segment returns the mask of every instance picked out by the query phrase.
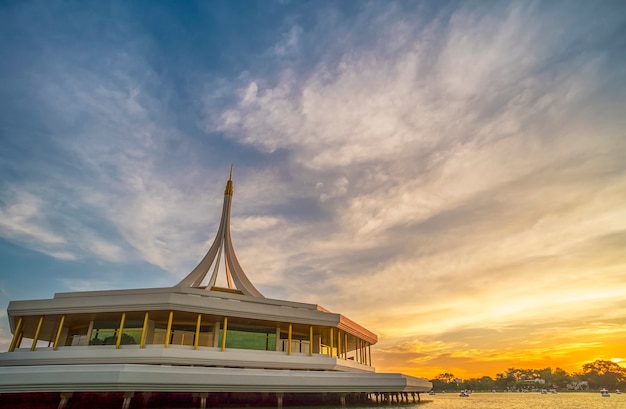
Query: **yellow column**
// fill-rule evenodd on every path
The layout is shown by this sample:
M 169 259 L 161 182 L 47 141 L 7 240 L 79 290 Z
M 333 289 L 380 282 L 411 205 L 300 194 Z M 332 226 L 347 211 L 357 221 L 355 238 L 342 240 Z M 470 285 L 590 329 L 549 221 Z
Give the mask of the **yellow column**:
M 228 318 L 226 317 L 224 317 L 223 330 L 222 342 L 221 347 L 221 351 L 224 352 L 225 350 L 226 343 L 227 329 Z
M 116 349 L 119 349 L 121 344 L 123 330 L 125 321 L 126 314 L 127 313 L 123 312 L 121 318 L 120 324 L 117 336 L 116 345 Z
M 140 349 L 143 349 L 145 345 L 145 342 L 147 334 L 147 328 L 149 320 L 149 312 L 145 312 L 144 319 L 140 341 Z
M 364 344 L 362 340 L 360 340 L 359 345 L 360 345 L 360 349 L 359 349 L 361 360 L 361 361 L 359 362 L 364 363 L 364 357 L 363 350 Z
M 330 357 L 333 357 L 334 355 L 333 349 L 334 347 L 334 342 L 333 329 L 331 326 L 329 335 L 330 343 Z
M 341 333 L 339 329 L 337 332 L 337 354 L 338 358 L 341 358 L 342 353 L 341 348 Z
M 367 346 L 368 352 L 368 365 L 371 366 L 372 366 L 371 355 L 371 345 L 369 342 Z
M 201 326 L 201 318 L 203 316 L 199 313 L 197 317 L 196 329 L 195 333 L 194 344 L 194 350 L 197 350 L 198 348 L 199 339 Z
M 361 361 L 361 363 L 365 363 L 364 346 L 364 342 L 362 339 L 360 342 Z
M 312 356 L 313 346 L 313 326 L 310 326 L 309 343 L 309 356 Z
M 40 332 L 43 322 L 44 316 L 40 316 L 40 318 L 36 329 L 30 351 L 34 351 L 36 347 L 37 342 L 39 337 Z
M 8 352 L 13 352 L 18 345 L 18 340 L 20 339 L 23 323 L 23 317 L 19 317 L 15 330 L 10 346 Z
M 66 315 L 62 315 L 60 320 L 58 328 L 53 347 L 53 350 L 57 350 L 58 346 L 58 343 L 62 332 L 65 316 Z
M 213 325 L 212 332 L 212 337 L 210 347 L 218 347 L 220 328 L 220 323 L 219 321 L 215 321 Z
M 169 347 L 171 334 L 171 330 L 173 318 L 173 311 L 170 311 L 169 314 L 168 322 L 167 327 L 165 341 L 164 347 L 167 348 Z
M 287 349 L 288 355 L 291 355 L 292 343 L 292 324 L 289 324 L 288 331 L 288 347 Z
M 87 333 L 87 345 L 90 345 L 91 336 L 93 331 L 94 324 L 94 320 L 92 319 L 90 322 Z

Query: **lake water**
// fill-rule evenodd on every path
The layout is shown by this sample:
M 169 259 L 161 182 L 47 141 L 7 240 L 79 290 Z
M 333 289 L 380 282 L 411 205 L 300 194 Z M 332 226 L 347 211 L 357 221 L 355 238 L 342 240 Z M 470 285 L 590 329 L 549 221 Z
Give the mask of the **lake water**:
M 612 393 L 610 397 L 602 397 L 599 392 L 586 392 L 543 394 L 537 392 L 529 393 L 481 393 L 475 392 L 469 397 L 459 397 L 457 393 L 441 393 L 434 395 L 422 394 L 422 403 L 384 404 L 373 404 L 365 406 L 354 406 L 350 405 L 345 408 L 338 406 L 306 407 L 308 409 L 373 409 L 377 408 L 400 409 L 626 409 L 626 392 L 619 395 Z M 294 407 L 285 406 L 284 409 L 293 409 Z
M 422 398 L 429 401 L 418 405 L 414 404 L 404 405 L 403 408 L 420 409 L 550 409 L 554 408 L 559 409 L 626 409 L 626 394 L 617 395 L 612 392 L 610 397 L 602 397 L 599 392 L 543 394 L 539 393 L 504 393 L 474 393 L 469 397 L 459 397 L 457 393 L 437 394 L 433 396 L 426 395 Z

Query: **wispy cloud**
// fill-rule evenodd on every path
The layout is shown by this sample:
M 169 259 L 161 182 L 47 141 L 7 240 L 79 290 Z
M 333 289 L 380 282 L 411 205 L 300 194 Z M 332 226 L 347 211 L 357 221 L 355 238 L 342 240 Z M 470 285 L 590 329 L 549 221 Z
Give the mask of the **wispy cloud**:
M 6 203 L 0 211 L 0 226 L 2 227 L 4 236 L 18 239 L 33 240 L 47 244 L 60 244 L 65 243 L 65 239 L 46 228 L 45 222 L 42 218 L 41 200 L 35 196 L 24 192 L 16 192 L 11 203 Z
M 226 110 L 218 121 L 208 123 L 238 141 L 268 152 L 286 150 L 308 183 L 308 195 L 315 195 L 333 225 L 307 225 L 306 243 L 286 232 L 276 236 L 282 256 L 299 254 L 284 266 L 284 281 L 291 271 L 317 271 L 308 278 L 334 307 L 366 315 L 378 330 L 396 337 L 409 333 L 416 335 L 433 330 L 419 324 L 412 332 L 410 321 L 422 317 L 437 318 L 439 331 L 481 321 L 496 325 L 523 319 L 552 319 L 570 314 L 600 314 L 623 290 L 623 260 L 618 262 L 626 218 L 620 202 L 626 190 L 622 157 L 626 150 L 623 130 L 611 124 L 624 123 L 618 100 L 606 92 L 616 49 L 589 46 L 589 35 L 606 36 L 598 25 L 579 30 L 586 17 L 578 13 L 556 29 L 551 22 L 555 9 L 546 10 L 535 4 L 512 4 L 495 10 L 467 7 L 426 24 L 398 30 L 396 22 L 403 19 L 392 12 L 372 24 L 383 47 L 365 50 L 348 48 L 335 58 L 323 58 L 303 77 L 287 66 L 274 85 L 260 77 L 241 84 L 239 105 Z M 591 293 L 597 308 L 564 300 L 583 292 Z M 286 284 L 294 298 L 307 298 L 308 289 L 295 284 Z M 611 296 L 602 291 L 606 284 L 590 278 L 598 274 L 617 286 Z M 348 45 L 363 32 L 357 31 L 345 40 Z M 612 236 L 607 248 L 597 244 Z M 375 317 L 384 304 L 385 316 Z
M 262 78 L 243 85 L 239 105 L 225 112 L 216 126 L 240 142 L 271 152 L 280 149 L 289 151 L 296 163 L 318 179 L 314 183 L 322 203 L 339 193 L 341 200 L 328 207 L 339 227 L 332 247 L 341 253 L 356 239 L 360 245 L 383 246 L 387 243 L 412 242 L 433 247 L 432 241 L 440 241 L 439 253 L 454 244 L 444 230 L 429 238 L 430 243 L 415 242 L 436 223 L 452 231 L 473 235 L 478 240 L 463 240 L 464 252 L 475 252 L 473 263 L 514 261 L 525 253 L 539 256 L 610 230 L 624 230 L 617 201 L 624 188 L 619 181 L 625 170 L 614 153 L 626 150 L 619 133 L 606 132 L 601 139 L 588 124 L 594 113 L 581 112 L 581 106 L 600 99 L 607 54 L 591 48 L 567 59 L 560 50 L 572 48 L 579 39 L 573 25 L 557 30 L 536 6 L 512 5 L 492 13 L 484 9 L 462 9 L 443 19 L 413 29 L 398 39 L 391 23 L 400 17 L 390 14 L 375 27 L 384 44 L 394 42 L 394 53 L 381 50 L 347 51 L 330 65 L 326 58 L 304 80 L 286 69 L 275 86 L 262 88 Z M 595 183 L 602 174 L 614 179 L 607 191 Z M 428 40 L 435 34 L 442 39 L 436 51 Z M 488 244 L 494 246 L 489 254 L 475 247 Z M 582 216 L 596 215 L 582 223 L 571 223 Z M 606 114 L 616 121 L 618 113 L 614 108 Z M 557 54 L 563 64 L 550 64 Z M 598 225 L 603 219 L 612 226 Z

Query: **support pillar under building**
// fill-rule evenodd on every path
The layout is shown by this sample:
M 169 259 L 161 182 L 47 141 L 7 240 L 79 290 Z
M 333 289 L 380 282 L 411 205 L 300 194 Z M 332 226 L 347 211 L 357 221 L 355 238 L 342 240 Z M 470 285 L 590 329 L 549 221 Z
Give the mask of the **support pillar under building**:
M 200 409 L 206 409 L 206 403 L 208 395 L 208 393 L 207 392 L 203 392 L 199 394 L 200 402 Z
M 60 394 L 60 401 L 58 407 L 58 409 L 64 409 L 69 401 L 69 400 L 73 395 L 73 393 L 71 392 L 64 392 Z
M 122 409 L 129 409 L 131 401 L 134 396 L 134 392 L 125 392 L 124 395 L 122 407 Z

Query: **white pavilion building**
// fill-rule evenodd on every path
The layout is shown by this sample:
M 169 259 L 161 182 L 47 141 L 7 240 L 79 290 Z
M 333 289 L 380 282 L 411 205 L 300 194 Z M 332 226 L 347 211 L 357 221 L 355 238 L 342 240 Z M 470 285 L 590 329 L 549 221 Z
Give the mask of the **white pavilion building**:
M 122 290 L 58 293 L 51 299 L 11 301 L 7 310 L 13 336 L 8 351 L 0 354 L 0 407 L 22 403 L 27 407 L 72 408 L 101 402 L 109 407 L 149 407 L 153 404 L 166 402 L 172 407 L 202 407 L 237 403 L 275 406 L 322 403 L 344 404 L 368 399 L 378 402 L 405 402 L 433 388 L 428 380 L 395 373 L 377 373 L 372 365 L 371 348 L 378 340 L 375 334 L 339 313 L 333 313 L 318 305 L 265 298 L 247 278 L 236 257 L 230 236 L 230 217 L 233 188 L 232 174 L 226 185 L 221 221 L 215 240 L 206 255 L 192 272 L 174 287 Z M 216 287 L 219 272 L 226 273 L 227 288 Z

